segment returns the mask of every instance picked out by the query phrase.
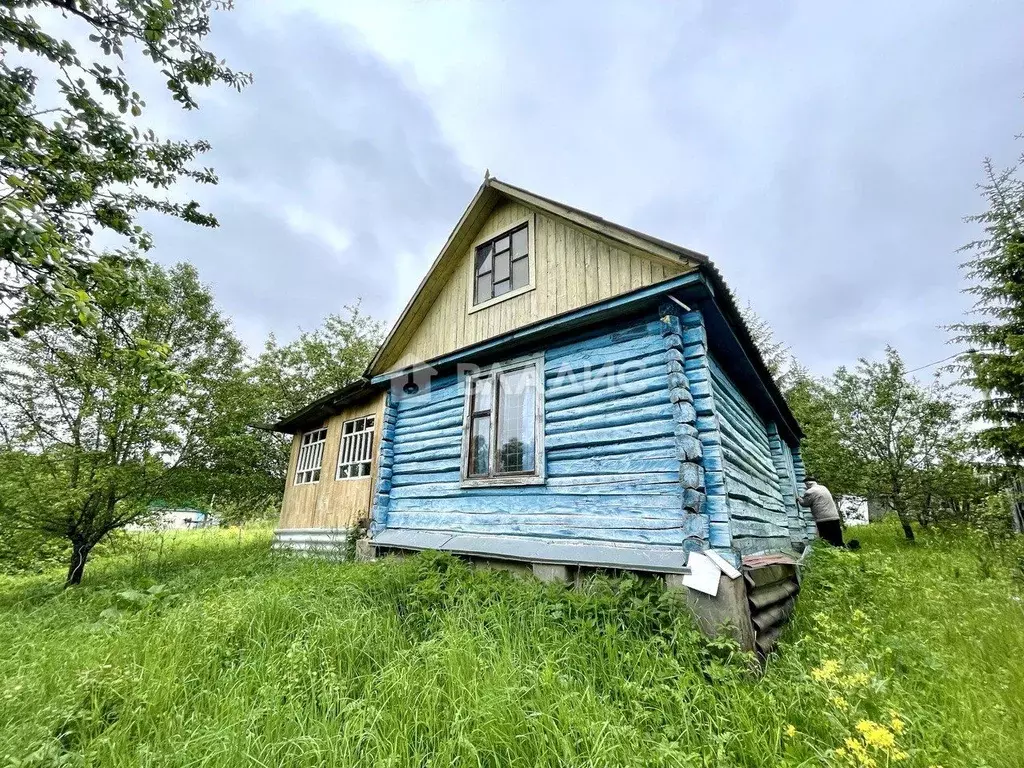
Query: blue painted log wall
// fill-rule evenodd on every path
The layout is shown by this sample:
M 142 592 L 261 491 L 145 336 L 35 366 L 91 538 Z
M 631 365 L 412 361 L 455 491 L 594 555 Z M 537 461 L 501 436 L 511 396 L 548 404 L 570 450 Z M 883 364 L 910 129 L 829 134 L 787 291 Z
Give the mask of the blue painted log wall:
M 378 518 L 392 528 L 641 543 L 682 544 L 685 532 L 679 452 L 660 321 L 653 315 L 548 348 L 545 353 L 545 449 L 547 480 L 544 486 L 462 489 L 460 483 L 464 382 L 453 374 L 435 379 L 428 391 L 397 399 L 389 494 Z
M 721 441 L 722 461 L 733 547 L 743 554 L 770 551 L 792 550 L 788 517 L 778 472 L 774 463 L 767 426 L 713 357 L 709 356 L 708 372 Z

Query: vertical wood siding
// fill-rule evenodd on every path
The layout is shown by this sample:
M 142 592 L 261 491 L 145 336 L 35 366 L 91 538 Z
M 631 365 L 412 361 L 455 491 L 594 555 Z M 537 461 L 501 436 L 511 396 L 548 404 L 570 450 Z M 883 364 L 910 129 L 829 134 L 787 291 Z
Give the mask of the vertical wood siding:
M 375 415 L 374 446 L 379 445 L 381 429 L 384 392 L 380 396 L 358 405 L 350 406 L 327 422 L 328 433 L 324 449 L 320 481 L 295 486 L 295 475 L 300 435 L 294 436 L 279 525 L 280 529 L 313 528 L 347 528 L 369 515 L 372 489 L 376 480 L 378 449 L 372 451 L 371 475 L 364 477 L 335 480 L 341 439 L 342 425 L 346 421 L 368 415 Z
M 684 537 L 679 463 L 659 321 L 655 316 L 549 348 L 545 354 L 545 445 L 547 480 L 544 486 L 462 489 L 460 481 L 464 383 L 452 375 L 436 379 L 428 391 L 398 399 L 391 483 L 386 520 L 388 528 L 550 537 L 636 543 L 681 544 Z
M 508 332 L 525 325 L 679 275 L 693 268 L 686 265 L 666 265 L 661 261 L 619 248 L 560 219 L 535 212 L 518 202 L 506 201 L 498 206 L 484 222 L 453 268 L 432 278 L 444 283 L 438 287 L 426 286 L 438 292 L 425 316 L 416 318 L 417 324 L 404 347 L 381 361 L 381 370 L 391 370 L 419 363 Z M 534 231 L 532 241 L 535 252 L 530 254 L 530 268 L 536 288 L 470 314 L 470 293 L 474 256 L 473 244 L 498 235 L 527 218 Z
M 709 357 L 710 379 L 722 442 L 723 462 L 733 546 L 742 553 L 791 549 L 790 532 L 779 476 L 773 461 L 767 426 L 714 359 Z

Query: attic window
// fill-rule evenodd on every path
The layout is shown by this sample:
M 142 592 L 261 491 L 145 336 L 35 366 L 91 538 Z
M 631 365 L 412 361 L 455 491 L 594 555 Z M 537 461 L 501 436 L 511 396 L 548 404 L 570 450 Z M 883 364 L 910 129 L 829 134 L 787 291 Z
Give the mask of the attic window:
M 523 224 L 477 247 L 475 257 L 475 272 L 474 305 L 483 303 L 529 285 L 530 277 L 528 224 Z
M 295 485 L 319 482 L 327 433 L 327 427 L 322 427 L 302 435 L 299 455 L 297 465 Z

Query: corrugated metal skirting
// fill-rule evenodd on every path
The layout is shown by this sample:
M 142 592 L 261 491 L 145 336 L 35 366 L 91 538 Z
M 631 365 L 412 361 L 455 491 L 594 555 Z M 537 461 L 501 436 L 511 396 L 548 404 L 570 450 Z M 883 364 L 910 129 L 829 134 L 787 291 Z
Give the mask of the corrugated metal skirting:
M 273 550 L 280 551 L 289 551 L 305 555 L 344 556 L 349 530 L 342 528 L 333 529 L 313 528 L 301 529 L 279 529 L 275 531 L 271 545 Z
M 788 563 L 778 563 L 756 567 L 744 567 L 744 573 L 751 616 L 756 635 L 756 647 L 762 654 L 766 654 L 773 648 L 787 621 L 793 612 L 800 587 L 797 575 L 797 565 Z

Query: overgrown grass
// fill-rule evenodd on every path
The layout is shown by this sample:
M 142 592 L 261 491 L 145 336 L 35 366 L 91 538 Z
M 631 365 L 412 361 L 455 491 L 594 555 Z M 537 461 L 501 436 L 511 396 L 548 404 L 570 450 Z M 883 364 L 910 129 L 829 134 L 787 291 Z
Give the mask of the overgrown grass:
M 427 556 L 369 564 L 336 563 L 271 556 L 266 532 L 179 534 L 158 550 L 112 553 L 91 565 L 82 588 L 62 592 L 58 574 L 0 580 L 0 765 L 250 766 L 391 765 L 795 766 L 800 765 L 1019 766 L 1024 755 L 1024 612 L 1010 568 L 972 542 L 926 537 L 916 548 L 900 543 L 898 530 L 885 524 L 861 530 L 862 552 L 815 551 L 795 620 L 762 676 L 727 644 L 703 642 L 678 602 L 652 582 L 598 579 L 581 592 L 470 568 L 449 557 Z

